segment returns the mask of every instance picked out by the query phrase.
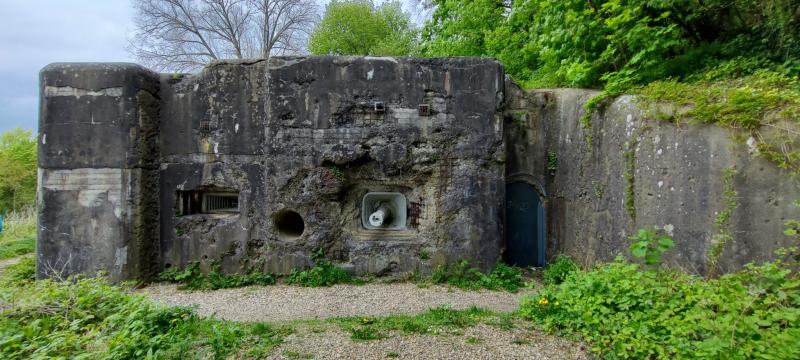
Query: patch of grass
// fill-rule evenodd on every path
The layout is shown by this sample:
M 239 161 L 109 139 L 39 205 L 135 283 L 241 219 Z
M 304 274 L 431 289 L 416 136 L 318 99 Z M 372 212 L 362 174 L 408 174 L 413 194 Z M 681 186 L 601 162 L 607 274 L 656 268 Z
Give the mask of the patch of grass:
M 485 274 L 476 268 L 471 267 L 470 262 L 463 260 L 452 266 L 438 266 L 431 275 L 430 281 L 437 284 L 448 284 L 459 288 L 471 290 L 483 289 L 496 290 L 503 290 L 511 292 L 515 292 L 526 286 L 521 269 L 500 263 L 489 273 Z
M 35 251 L 36 231 L 36 215 L 34 207 L 8 214 L 4 219 L 4 224 L 3 231 L 0 235 L 0 260 L 11 258 L 34 252 Z
M 681 82 L 673 80 L 657 81 L 635 90 L 641 100 L 653 110 L 657 118 L 666 118 L 676 122 L 692 121 L 702 123 L 713 124 L 749 134 L 755 141 L 756 154 L 773 162 L 779 167 L 788 171 L 793 175 L 800 175 L 800 151 L 798 147 L 800 138 L 800 80 L 783 72 L 768 70 L 759 70 L 749 75 L 735 78 L 720 78 L 711 71 L 692 82 Z M 672 103 L 680 108 L 673 112 L 664 112 L 657 103 Z
M 182 284 L 179 289 L 196 290 L 213 290 L 227 288 L 234 288 L 255 285 L 260 285 L 264 286 L 273 285 L 276 281 L 274 275 L 267 273 L 255 272 L 251 272 L 247 274 L 225 274 L 219 271 L 219 266 L 213 266 L 211 271 L 207 274 L 202 274 L 198 262 L 192 262 L 183 270 L 174 267 L 160 274 L 158 279 L 163 281 Z
M 531 342 L 531 341 L 527 339 L 522 339 L 519 338 L 512 340 L 512 344 L 523 346 L 525 345 L 529 345 Z
M 307 287 L 318 287 L 331 286 L 336 284 L 349 283 L 359 283 L 345 270 L 331 262 L 326 260 L 319 260 L 314 267 L 304 271 L 293 270 L 287 279 L 287 283 Z
M 366 283 L 367 279 L 357 279 L 352 277 L 348 272 L 332 262 L 324 258 L 324 253 L 322 249 L 313 250 L 312 256 L 315 266 L 309 269 L 300 271 L 296 269 L 293 270 L 287 279 L 287 283 L 307 287 L 318 287 L 331 286 L 337 284 L 355 284 L 360 285 Z
M 387 354 L 387 358 L 397 358 L 399 357 L 399 353 L 395 352 L 388 352 Z
M 192 309 L 183 307 L 162 307 L 141 296 L 132 294 L 129 289 L 111 285 L 105 279 L 73 277 L 61 282 L 47 280 L 35 281 L 31 279 L 34 266 L 32 258 L 6 269 L 2 276 L 0 294 L 3 304 L 0 311 L 0 358 L 63 358 L 136 359 L 143 358 L 174 359 L 195 358 L 222 359 L 230 357 L 264 357 L 293 330 L 286 327 L 274 327 L 268 324 L 228 322 L 196 315 Z
M 292 359 L 313 359 L 315 355 L 308 353 L 302 353 L 294 351 L 285 350 L 282 354 L 286 357 Z
M 394 330 L 405 334 L 439 335 L 446 334 L 460 334 L 460 330 L 464 328 L 474 326 L 483 321 L 495 316 L 492 312 L 475 307 L 464 310 L 454 310 L 447 307 L 438 307 L 418 315 L 399 315 L 379 318 L 365 317 L 353 317 L 331 320 L 337 323 L 345 330 L 351 332 L 351 338 L 355 340 L 373 340 L 385 338 Z
M 35 280 L 35 257 L 25 257 L 16 264 L 8 266 L 3 270 L 2 277 L 0 280 L 0 288 L 13 287 L 18 287 Z
M 478 344 L 482 342 L 482 340 L 478 338 L 473 336 L 466 339 L 465 341 L 467 344 L 474 345 Z

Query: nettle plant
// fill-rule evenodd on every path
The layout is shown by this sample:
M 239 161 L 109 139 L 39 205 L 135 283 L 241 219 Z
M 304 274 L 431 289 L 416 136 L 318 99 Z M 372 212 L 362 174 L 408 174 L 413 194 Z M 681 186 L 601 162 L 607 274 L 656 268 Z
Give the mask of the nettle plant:
M 654 229 L 639 229 L 636 235 L 629 238 L 634 242 L 629 247 L 631 254 L 638 259 L 642 259 L 646 265 L 656 265 L 660 263 L 663 253 L 674 247 L 674 242 L 672 238 L 665 235 L 661 235 Z

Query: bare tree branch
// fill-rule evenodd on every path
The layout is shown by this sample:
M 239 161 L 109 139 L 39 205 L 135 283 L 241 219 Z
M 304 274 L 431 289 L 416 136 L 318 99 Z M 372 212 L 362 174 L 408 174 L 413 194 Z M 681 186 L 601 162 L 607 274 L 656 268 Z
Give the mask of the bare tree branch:
M 133 0 L 135 15 L 134 21 L 137 29 L 128 50 L 143 63 L 158 70 L 185 71 L 195 70 L 214 59 L 268 57 L 273 54 L 290 54 L 303 52 L 310 32 L 319 16 L 316 2 L 312 0 Z

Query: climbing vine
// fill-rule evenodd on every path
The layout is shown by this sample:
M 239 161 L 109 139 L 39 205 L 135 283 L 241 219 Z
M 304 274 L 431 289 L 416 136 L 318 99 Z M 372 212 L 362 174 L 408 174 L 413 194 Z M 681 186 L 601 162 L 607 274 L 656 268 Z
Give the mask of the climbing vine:
M 738 202 L 737 198 L 738 194 L 734 187 L 733 180 L 737 172 L 734 168 L 728 168 L 724 170 L 722 179 L 723 189 L 723 197 L 724 209 L 719 212 L 715 220 L 715 226 L 719 232 L 712 237 L 712 244 L 707 257 L 711 273 L 715 272 L 720 258 L 725 248 L 726 244 L 733 239 L 730 220 L 733 212 L 738 206 Z

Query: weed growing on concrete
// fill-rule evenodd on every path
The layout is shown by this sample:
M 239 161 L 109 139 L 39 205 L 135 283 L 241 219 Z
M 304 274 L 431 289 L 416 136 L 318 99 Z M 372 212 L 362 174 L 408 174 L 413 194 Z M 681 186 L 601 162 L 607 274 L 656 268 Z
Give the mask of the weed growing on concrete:
M 636 235 L 629 237 L 633 242 L 629 247 L 632 257 L 643 260 L 646 265 L 657 265 L 661 262 L 663 254 L 674 246 L 674 242 L 671 237 L 664 235 L 659 235 L 657 231 L 653 229 L 639 229 Z
M 556 171 L 558 167 L 558 160 L 557 153 L 553 151 L 549 151 L 547 154 L 547 168 L 551 173 Z
M 749 134 L 754 142 L 755 154 L 767 159 L 794 175 L 800 174 L 800 151 L 797 146 L 800 141 L 800 80 L 779 71 L 761 70 L 743 77 L 722 79 L 712 70 L 700 76 L 693 82 L 681 82 L 673 80 L 657 81 L 634 91 L 639 94 L 639 98 L 655 110 L 657 118 L 666 118 L 675 122 L 688 121 L 713 124 Z M 679 107 L 675 112 L 666 113 L 656 106 L 660 103 L 671 103 Z
M 730 221 L 733 212 L 738 205 L 738 194 L 734 188 L 733 179 L 737 172 L 732 168 L 726 168 L 722 177 L 724 209 L 719 212 L 715 220 L 715 225 L 718 231 L 712 238 L 712 245 L 708 254 L 707 260 L 712 273 L 716 271 L 717 265 L 727 243 L 733 238 Z
M 636 194 L 635 190 L 636 174 L 636 156 L 637 150 L 640 140 L 640 136 L 650 129 L 650 127 L 645 125 L 634 131 L 623 153 L 623 158 L 625 162 L 624 172 L 624 176 L 626 184 L 625 189 L 624 206 L 631 220 L 635 223 L 636 217 Z

